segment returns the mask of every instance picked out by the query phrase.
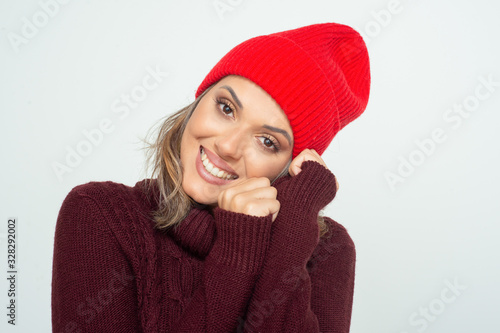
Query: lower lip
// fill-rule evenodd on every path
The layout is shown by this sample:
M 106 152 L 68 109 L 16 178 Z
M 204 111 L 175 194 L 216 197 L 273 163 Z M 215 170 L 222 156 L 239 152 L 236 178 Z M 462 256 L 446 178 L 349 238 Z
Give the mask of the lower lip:
M 214 176 L 206 170 L 202 162 L 201 157 L 201 152 L 199 149 L 198 155 L 196 161 L 196 168 L 198 173 L 201 177 L 203 179 L 207 182 L 214 185 L 223 185 L 227 184 L 231 182 L 231 180 L 227 180 L 219 178 Z

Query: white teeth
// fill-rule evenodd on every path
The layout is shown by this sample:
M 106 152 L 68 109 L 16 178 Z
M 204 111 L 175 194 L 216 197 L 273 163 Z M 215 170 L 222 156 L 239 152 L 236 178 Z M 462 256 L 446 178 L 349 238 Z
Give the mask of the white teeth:
M 207 171 L 213 175 L 214 176 L 225 180 L 236 179 L 237 177 L 228 173 L 227 172 L 216 167 L 209 161 L 207 155 L 203 152 L 205 151 L 201 150 L 201 157 L 202 163 Z
M 216 167 L 214 167 L 211 171 L 211 173 L 212 175 L 217 176 L 220 170 Z

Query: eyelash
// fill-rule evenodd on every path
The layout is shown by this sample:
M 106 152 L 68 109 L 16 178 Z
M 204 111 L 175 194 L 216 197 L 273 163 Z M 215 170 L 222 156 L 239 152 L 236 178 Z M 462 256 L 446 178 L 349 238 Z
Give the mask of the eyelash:
M 234 113 L 235 111 L 235 109 L 231 102 L 225 98 L 217 97 L 214 100 L 219 111 L 223 113 L 226 117 L 229 114 L 225 112 L 224 109 L 226 106 L 230 108 L 231 112 Z M 220 108 L 221 104 L 223 106 L 221 110 Z
M 279 152 L 280 148 L 279 142 L 274 138 L 272 136 L 266 135 L 262 135 L 261 137 L 263 138 L 271 141 L 273 145 L 272 147 L 268 147 L 264 145 L 265 144 L 261 142 L 262 146 L 267 150 L 270 150 L 275 153 Z
M 234 114 L 235 110 L 235 109 L 231 102 L 225 98 L 219 97 L 215 97 L 214 101 L 219 112 L 221 112 L 224 116 L 228 117 L 232 117 L 227 113 L 223 111 L 225 107 L 229 107 L 230 111 L 230 113 Z M 259 137 L 259 138 L 263 138 L 271 141 L 273 145 L 272 147 L 268 147 L 264 145 L 264 143 L 260 140 L 259 139 L 260 143 L 264 150 L 269 151 L 275 153 L 279 152 L 280 148 L 279 142 L 273 137 L 269 135 L 266 134 Z M 222 106 L 222 108 L 219 107 Z

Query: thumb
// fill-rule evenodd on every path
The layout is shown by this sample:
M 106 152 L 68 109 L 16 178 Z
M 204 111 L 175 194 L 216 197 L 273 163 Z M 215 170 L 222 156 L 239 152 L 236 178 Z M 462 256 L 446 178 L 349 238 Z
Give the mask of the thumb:
M 279 211 L 278 211 L 272 214 L 272 222 L 274 222 L 278 215 Z

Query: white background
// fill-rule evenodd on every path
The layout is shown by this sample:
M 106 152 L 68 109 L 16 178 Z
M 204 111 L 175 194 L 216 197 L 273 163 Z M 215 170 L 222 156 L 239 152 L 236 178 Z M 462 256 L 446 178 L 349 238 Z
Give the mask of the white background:
M 41 4 L 53 1 L 0 1 L 0 123 L 1 129 L 0 260 L 0 331 L 5 332 L 49 332 L 51 328 L 50 292 L 54 230 L 59 207 L 72 187 L 91 181 L 109 180 L 130 185 L 146 177 L 141 139 L 160 118 L 193 101 L 196 88 L 210 69 L 231 47 L 251 37 L 316 23 L 335 22 L 351 25 L 364 35 L 370 53 L 372 72 L 372 90 L 366 113 L 339 133 L 323 157 L 340 182 L 340 190 L 326 213 L 347 228 L 357 247 L 356 281 L 351 332 L 411 333 L 418 332 L 497 332 L 500 291 L 499 162 L 500 50 L 500 3 L 493 1 L 438 0 L 288 1 L 253 0 L 193 1 L 69 1 L 47 16 Z M 17 326 L 7 325 L 6 237 L 8 217 L 18 217 L 18 273 Z M 114 126 L 78 164 L 58 177 L 53 168 L 54 163 L 66 164 L 67 153 L 86 140 L 83 131 L 96 129 L 104 118 Z M 114 112 L 112 105 L 141 85 L 150 67 L 169 74 L 126 117 Z M 40 26 L 17 47 L 13 36 L 23 37 L 27 20 Z M 465 103 L 468 109 L 460 117 L 452 107 Z M 441 142 L 428 143 L 434 131 L 441 131 Z M 401 178 L 391 185 L 387 178 L 388 172 Z M 480 78 L 494 82 L 487 90 Z M 216 4 L 226 4 L 225 11 L 216 10 Z M 422 149 L 416 142 L 428 142 Z M 448 284 L 460 286 L 455 291 Z

